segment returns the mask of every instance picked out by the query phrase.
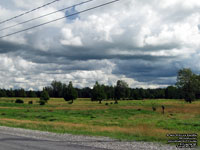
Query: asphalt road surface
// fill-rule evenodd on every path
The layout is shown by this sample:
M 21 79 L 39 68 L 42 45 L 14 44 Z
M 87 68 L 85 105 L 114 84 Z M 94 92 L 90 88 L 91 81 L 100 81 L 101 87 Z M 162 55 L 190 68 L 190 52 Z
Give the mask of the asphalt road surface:
M 157 143 L 149 142 L 124 141 L 114 140 L 116 139 L 111 139 L 107 137 L 99 137 L 89 136 L 66 134 L 61 134 L 31 130 L 26 129 L 14 128 L 0 126 L 0 150 L 178 150 L 175 146 L 165 145 Z M 179 149 L 182 150 L 186 150 L 184 149 Z
M 75 144 L 69 144 L 68 142 L 64 141 L 54 141 L 37 139 L 25 137 L 18 136 L 14 135 L 4 134 L 0 133 L 0 150 L 105 150 L 107 149 L 95 148 L 96 147 L 83 146 Z

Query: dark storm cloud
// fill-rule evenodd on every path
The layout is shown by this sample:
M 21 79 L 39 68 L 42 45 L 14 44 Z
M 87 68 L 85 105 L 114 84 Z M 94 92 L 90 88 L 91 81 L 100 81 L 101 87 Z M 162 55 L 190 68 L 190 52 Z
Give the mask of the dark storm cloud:
M 11 42 L 3 41 L 1 39 L 0 44 L 0 53 L 3 54 L 11 52 L 15 52 L 25 48 L 26 46 L 20 44 L 16 44 Z
M 117 66 L 113 72 L 113 73 L 118 74 L 126 74 L 127 76 L 127 77 L 136 79 L 137 81 L 144 82 L 148 82 L 156 84 L 171 84 L 175 82 L 175 81 L 170 79 L 176 76 L 178 71 L 180 68 L 174 66 L 176 65 L 172 62 L 168 63 L 165 62 L 167 61 L 162 60 L 158 61 L 161 63 L 159 63 L 156 61 L 145 61 L 143 58 L 142 60 L 122 61 L 124 60 L 116 61 L 117 65 Z M 170 80 L 167 80 L 168 77 Z M 165 80 L 162 79 L 165 78 Z
M 66 47 L 62 50 L 58 51 L 49 50 L 51 51 L 43 51 L 27 46 L 20 47 L 20 45 L 12 45 L 15 47 L 15 51 L 6 51 L 6 53 L 11 52 L 15 55 L 17 52 L 17 54 L 25 59 L 35 63 L 41 64 L 46 63 L 67 64 L 71 62 L 72 61 L 78 61 L 97 60 L 101 60 L 106 59 L 110 60 L 114 59 L 125 60 L 142 60 L 157 61 L 166 59 L 173 58 L 172 56 L 154 56 L 142 54 L 136 54 L 132 55 L 126 54 L 109 54 L 109 49 L 99 49 L 92 48 L 94 49 L 79 47 Z
M 200 27 L 199 2 L 195 1 L 190 2 L 178 0 L 161 1 L 153 0 L 152 1 L 146 0 L 128 0 L 100 9 L 95 10 L 89 13 L 81 14 L 73 18 L 69 18 L 60 22 L 56 22 L 29 32 L 25 32 L 16 36 L 8 37 L 9 40 L 0 40 L 0 63 L 1 61 L 0 76 L 2 82 L 0 86 L 9 85 L 13 83 L 13 87 L 23 87 L 28 88 L 32 87 L 36 88 L 44 86 L 54 79 L 59 79 L 64 81 L 73 80 L 81 86 L 91 86 L 95 80 L 99 80 L 106 84 L 114 83 L 123 76 L 129 80 L 143 83 L 147 85 L 152 85 L 156 87 L 164 85 L 170 85 L 175 83 L 177 71 L 183 67 L 190 67 L 198 73 L 199 67 L 199 49 Z M 10 2 L 4 1 L 0 2 L 0 6 L 1 11 L 5 16 L 0 15 L 0 19 L 11 17 L 13 13 L 17 13 L 17 11 L 26 10 L 47 2 L 47 0 L 39 1 L 30 6 L 32 0 L 22 0 L 20 1 L 14 0 Z M 65 1 L 58 4 L 34 13 L 26 17 L 38 16 L 41 12 L 45 14 L 67 5 Z M 37 23 L 43 23 L 59 16 L 55 15 L 22 27 L 28 27 Z M 70 11 L 75 12 L 102 2 L 98 1 L 88 5 L 80 6 Z M 74 4 L 74 0 L 69 2 L 67 4 Z M 65 12 L 58 15 L 63 16 Z M 6 78 L 10 79 L 8 81 L 4 80 Z

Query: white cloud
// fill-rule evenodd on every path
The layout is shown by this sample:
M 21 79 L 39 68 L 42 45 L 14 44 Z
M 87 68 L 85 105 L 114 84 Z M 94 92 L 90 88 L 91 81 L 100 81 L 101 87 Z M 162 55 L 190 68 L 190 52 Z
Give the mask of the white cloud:
M 67 19 L 52 23 L 27 32 L 20 33 L 3 39 L 0 43 L 0 81 L 1 79 L 0 87 L 4 88 L 15 87 L 23 87 L 27 89 L 33 88 L 37 88 L 41 89 L 55 79 L 65 82 L 73 80 L 75 85 L 81 87 L 88 86 L 92 87 L 96 80 L 105 84 L 115 84 L 117 80 L 122 79 L 126 80 L 132 87 L 162 87 L 174 83 L 177 70 L 183 67 L 190 67 L 197 72 L 200 72 L 199 62 L 200 34 L 199 26 L 200 22 L 200 2 L 195 0 L 188 1 L 174 0 L 170 0 L 166 1 L 162 0 L 128 0 L 119 2 L 85 13 L 81 14 L 73 21 L 69 23 Z M 0 19 L 3 20 L 25 11 L 39 6 L 50 1 L 43 0 L 32 3 L 32 0 L 14 0 L 9 2 L 5 1 L 0 2 L 0 8 L 1 12 Z M 2 24 L 2 28 L 18 23 L 22 21 L 72 5 L 81 1 L 60 1 L 45 8 L 41 9 L 12 21 Z M 0 33 L 1 36 L 10 33 L 32 26 L 64 16 L 66 12 L 61 12 L 54 15 L 43 18 L 36 21 L 7 30 Z M 107 1 L 102 1 L 96 1 L 75 8 L 78 11 Z
M 62 32 L 64 39 L 61 40 L 61 44 L 66 45 L 68 45 L 71 46 L 69 45 L 74 46 L 82 46 L 82 42 L 80 37 L 78 36 L 74 36 L 71 30 L 67 28 L 64 28 L 62 31 Z

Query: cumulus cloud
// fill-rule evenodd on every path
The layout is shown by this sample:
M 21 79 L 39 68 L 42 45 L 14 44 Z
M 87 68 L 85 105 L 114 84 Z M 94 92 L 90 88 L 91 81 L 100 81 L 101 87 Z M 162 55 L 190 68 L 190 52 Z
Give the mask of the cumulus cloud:
M 17 88 L 22 87 L 26 89 L 39 89 L 50 84 L 54 80 L 59 80 L 66 83 L 72 80 L 77 87 L 93 86 L 96 80 L 104 84 L 115 85 L 117 80 L 122 79 L 128 82 L 131 87 L 155 88 L 162 87 L 174 84 L 176 80 L 177 71 L 184 67 L 190 67 L 196 73 L 200 72 L 199 62 L 200 34 L 200 2 L 194 0 L 190 1 L 172 0 L 165 1 L 163 0 L 127 0 L 125 1 L 120 1 L 110 5 L 77 15 L 72 18 L 68 18 L 25 32 L 4 38 L 0 40 L 0 88 Z M 42 0 L 33 3 L 31 0 L 14 0 L 0 2 L 0 20 L 4 20 L 49 2 L 48 0 Z M 56 14 L 49 16 L 6 30 L 0 32 L 1 36 L 33 26 L 44 23 L 51 20 L 62 17 L 69 13 L 80 11 L 109 1 L 110 0 L 95 1 L 75 7 L 67 11 L 60 12 Z M 8 22 L 1 24 L 1 29 L 41 15 L 49 13 L 81 2 L 77 0 L 69 1 L 60 0 L 54 4 Z

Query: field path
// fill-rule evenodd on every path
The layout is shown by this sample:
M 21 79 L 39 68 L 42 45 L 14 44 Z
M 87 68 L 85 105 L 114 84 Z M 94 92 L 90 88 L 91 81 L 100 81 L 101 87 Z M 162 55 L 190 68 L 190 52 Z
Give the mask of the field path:
M 0 150 L 23 150 L 27 149 L 32 150 L 110 150 L 164 150 L 172 150 L 176 149 L 175 146 L 161 145 L 156 143 L 144 142 L 122 142 L 108 138 L 104 137 L 95 137 L 85 136 L 66 134 L 60 134 L 45 132 L 31 130 L 15 128 L 5 127 L 0 127 Z

